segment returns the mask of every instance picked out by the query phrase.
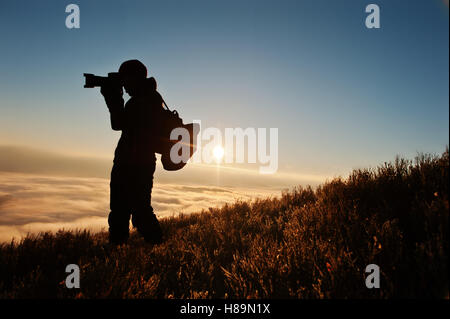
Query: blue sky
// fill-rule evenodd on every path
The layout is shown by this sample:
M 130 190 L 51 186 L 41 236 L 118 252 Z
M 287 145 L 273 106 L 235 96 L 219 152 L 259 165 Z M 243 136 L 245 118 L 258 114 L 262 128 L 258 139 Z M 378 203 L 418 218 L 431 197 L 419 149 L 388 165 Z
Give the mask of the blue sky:
M 65 27 L 65 7 L 70 1 L 0 1 L 0 144 L 26 145 L 71 154 L 111 157 L 119 134 L 110 130 L 107 110 L 97 89 L 84 89 L 82 72 L 104 74 L 117 70 L 122 61 L 133 58 L 140 59 L 159 83 L 159 90 L 169 104 L 175 107 L 186 120 L 201 119 L 204 126 L 229 127 L 279 127 L 279 170 L 315 174 L 345 174 L 352 168 L 372 166 L 394 159 L 397 154 L 412 157 L 419 151 L 441 153 L 448 144 L 449 122 L 449 96 L 448 7 L 438 0 L 342 1 L 309 0 L 305 1 L 76 1 L 81 11 L 81 29 L 71 31 Z M 365 8 L 368 3 L 377 3 L 381 9 L 381 29 L 365 29 Z

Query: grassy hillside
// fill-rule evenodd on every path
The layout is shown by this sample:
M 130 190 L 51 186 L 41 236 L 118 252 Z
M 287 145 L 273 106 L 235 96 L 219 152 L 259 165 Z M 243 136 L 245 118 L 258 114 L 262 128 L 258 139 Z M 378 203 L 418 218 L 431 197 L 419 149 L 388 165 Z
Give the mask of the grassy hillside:
M 134 233 L 127 246 L 112 248 L 107 245 L 107 233 L 71 232 L 61 231 L 55 234 L 45 233 L 0 246 L 0 298 L 52 297 L 69 298 L 291 298 L 343 298 L 448 297 L 449 171 L 449 150 L 440 156 L 419 156 L 415 161 L 397 160 L 374 169 L 353 171 L 347 179 L 335 179 L 315 189 L 299 187 L 283 194 L 280 198 L 241 202 L 187 216 L 163 219 L 162 225 L 166 238 L 165 244 L 153 247 L 146 244 Z M 66 264 L 77 263 L 81 270 L 81 289 L 67 289 L 64 285 Z M 365 266 L 372 263 L 379 265 L 381 272 L 381 289 L 367 289 L 365 285 Z

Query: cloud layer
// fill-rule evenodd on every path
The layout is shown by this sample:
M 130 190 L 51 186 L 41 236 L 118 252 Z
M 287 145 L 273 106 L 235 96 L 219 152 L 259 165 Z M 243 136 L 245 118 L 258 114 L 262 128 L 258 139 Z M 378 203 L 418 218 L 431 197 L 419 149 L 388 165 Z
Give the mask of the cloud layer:
M 9 241 L 13 237 L 19 238 L 27 234 L 46 230 L 55 231 L 59 229 L 89 228 L 95 231 L 107 228 L 107 216 L 109 212 L 109 180 L 102 178 L 84 178 L 53 176 L 43 176 L 31 174 L 11 173 L 2 172 L 0 176 L 0 241 Z M 213 187 L 193 185 L 180 185 L 159 183 L 154 186 L 152 197 L 152 205 L 158 218 L 199 211 L 232 202 L 238 199 L 246 200 L 259 196 L 264 197 L 271 194 L 270 191 L 247 189 L 234 189 L 223 187 Z
M 9 241 L 13 237 L 19 238 L 28 233 L 50 230 L 84 228 L 99 230 L 107 227 L 107 216 L 109 212 L 109 176 L 113 160 L 72 157 L 21 146 L 0 146 L 0 241 Z M 239 168 L 191 163 L 181 170 L 176 172 L 164 171 L 158 162 L 152 195 L 152 205 L 158 218 L 187 213 L 195 212 L 233 202 L 238 199 L 246 200 L 258 197 L 278 196 L 282 190 L 300 184 L 317 184 L 322 178 L 315 176 L 301 176 L 290 174 L 261 175 L 254 171 Z

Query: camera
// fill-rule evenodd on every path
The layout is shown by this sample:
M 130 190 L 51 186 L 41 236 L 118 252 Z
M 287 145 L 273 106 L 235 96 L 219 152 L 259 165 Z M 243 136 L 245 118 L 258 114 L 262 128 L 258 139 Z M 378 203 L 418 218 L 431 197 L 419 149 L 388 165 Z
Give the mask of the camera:
M 105 86 L 112 87 L 119 87 L 123 86 L 123 82 L 121 77 L 119 73 L 117 72 L 111 72 L 110 74 L 109 72 L 107 77 L 97 76 L 93 74 L 85 73 L 83 74 L 85 78 L 85 83 L 84 88 L 105 87 Z

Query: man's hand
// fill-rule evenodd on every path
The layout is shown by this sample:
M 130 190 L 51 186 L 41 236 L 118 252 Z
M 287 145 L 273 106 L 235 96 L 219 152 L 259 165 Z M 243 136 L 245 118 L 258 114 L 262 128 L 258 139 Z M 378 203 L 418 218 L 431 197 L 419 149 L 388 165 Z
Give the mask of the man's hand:
M 123 95 L 123 91 L 122 87 L 116 86 L 102 86 L 100 90 L 101 94 L 107 99 L 116 98 L 121 98 Z
M 103 86 L 105 87 L 101 87 L 100 91 L 102 95 L 103 95 L 107 106 L 110 112 L 115 112 L 119 110 L 123 110 L 124 106 L 123 91 L 122 87 L 117 86 L 113 87 L 109 86 Z M 118 120 L 110 120 L 115 123 Z M 114 128 L 116 124 L 114 124 L 113 126 L 113 130 Z

